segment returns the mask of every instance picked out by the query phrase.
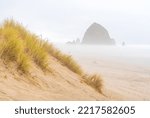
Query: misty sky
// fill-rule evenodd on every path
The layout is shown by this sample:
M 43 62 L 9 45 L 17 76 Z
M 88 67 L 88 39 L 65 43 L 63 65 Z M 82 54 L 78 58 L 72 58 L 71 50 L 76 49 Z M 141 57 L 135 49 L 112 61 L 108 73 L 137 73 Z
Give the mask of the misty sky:
M 129 44 L 150 44 L 150 0 L 0 0 L 0 22 L 7 18 L 12 18 L 22 23 L 29 29 L 33 32 L 38 33 L 36 34 L 41 35 L 45 38 L 47 38 L 51 41 L 56 42 L 65 42 L 75 40 L 78 38 L 82 39 L 85 31 L 93 22 L 97 22 L 103 26 L 108 30 L 111 37 L 115 39 L 120 44 L 123 40 Z

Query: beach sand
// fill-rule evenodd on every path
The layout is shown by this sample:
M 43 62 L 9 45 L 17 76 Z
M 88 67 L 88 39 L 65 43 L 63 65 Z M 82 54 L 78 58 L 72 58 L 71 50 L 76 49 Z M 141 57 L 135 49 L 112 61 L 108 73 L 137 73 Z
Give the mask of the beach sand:
M 149 51 L 150 53 L 150 47 L 148 46 L 138 46 L 120 47 L 94 46 L 81 46 L 83 45 L 75 46 L 69 46 L 71 45 L 66 46 L 62 46 L 58 45 L 58 47 L 73 56 L 83 68 L 85 70 L 89 73 L 97 73 L 101 75 L 103 79 L 104 83 L 104 87 L 103 91 L 106 96 L 112 100 L 124 100 L 150 100 L 150 56 Z
M 57 45 L 57 47 L 64 52 L 73 56 L 75 59 L 88 74 L 94 73 L 102 75 L 103 83 L 103 94 L 99 93 L 91 87 L 81 81 L 82 78 L 68 69 L 54 58 L 50 56 L 50 66 L 53 71 L 52 73 L 45 73 L 35 65 L 32 66 L 34 67 L 30 73 L 30 76 L 28 76 L 16 71 L 16 66 L 14 63 L 6 64 L 0 59 L 0 100 L 66 100 L 91 100 L 95 101 L 104 100 L 150 100 L 150 57 L 149 53 L 150 51 L 150 47 L 127 47 L 95 46 L 71 45 Z
M 65 100 L 72 101 L 78 100 L 81 101 L 90 101 L 109 100 L 109 98 L 101 94 L 96 91 L 91 87 L 81 81 L 81 77 L 68 69 L 64 66 L 60 64 L 59 63 L 55 58 L 51 57 L 50 63 L 53 71 L 52 73 L 48 72 L 44 72 L 35 65 L 32 67 L 34 67 L 30 73 L 30 75 L 21 74 L 21 73 L 16 71 L 16 67 L 14 63 L 9 63 L 9 65 L 5 64 L 1 59 L 0 62 L 0 66 L 1 64 L 0 71 L 0 100 L 13 100 L 18 101 L 23 100 L 28 101 L 26 100 L 33 101 L 40 101 L 42 100 L 47 101 L 51 100 L 58 101 L 67 101 Z

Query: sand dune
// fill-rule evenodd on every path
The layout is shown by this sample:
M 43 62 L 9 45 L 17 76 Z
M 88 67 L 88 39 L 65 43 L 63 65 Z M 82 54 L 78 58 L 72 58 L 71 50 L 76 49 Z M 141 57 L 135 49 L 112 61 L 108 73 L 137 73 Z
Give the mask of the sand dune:
M 13 64 L 5 65 L 1 59 L 0 64 L 0 100 L 107 100 L 108 98 L 102 95 L 89 86 L 82 82 L 80 76 L 74 73 L 64 66 L 58 63 L 58 62 L 55 58 L 51 57 L 51 66 L 53 70 L 52 74 L 48 72 L 46 73 L 43 72 L 37 67 L 35 65 L 33 71 L 29 74 L 31 74 L 31 76 L 27 76 L 20 73 L 22 72 L 17 72 L 15 68 L 17 67 Z
M 0 86 L 0 100 L 105 100 L 109 98 L 102 94 L 102 88 L 103 84 L 100 76 L 95 74 L 91 74 L 85 73 L 80 66 L 71 56 L 66 54 L 55 48 L 52 44 L 33 33 L 32 33 L 19 23 L 11 19 L 3 22 L 0 27 Z
M 0 100 L 95 100 L 150 100 L 150 85 L 150 64 L 149 60 L 150 58 L 149 51 L 150 53 L 150 48 L 133 48 L 124 48 L 116 47 L 104 46 L 70 45 L 64 45 L 64 47 L 58 46 L 62 50 L 67 53 L 73 55 L 71 56 L 63 53 L 48 42 L 43 40 L 38 36 L 25 29 L 22 25 L 12 20 L 6 20 L 0 29 L 0 96 Z M 75 61 L 74 61 L 74 57 L 78 61 L 80 65 Z M 82 66 L 83 68 L 79 67 Z M 101 76 L 97 75 L 100 74 Z
M 107 61 L 103 61 L 99 60 L 101 61 L 96 62 L 96 64 L 93 62 L 82 62 L 82 66 L 84 66 L 87 71 L 94 72 L 98 72 L 102 74 L 104 80 L 105 86 L 105 87 L 108 91 L 110 90 L 116 92 L 116 94 L 119 94 L 121 98 L 121 100 L 150 100 L 150 90 L 149 92 L 150 86 L 150 71 L 148 72 L 142 68 L 134 66 L 128 65 L 124 65 L 120 63 L 114 62 L 111 64 L 112 62 Z
M 150 62 L 149 64 L 150 54 L 149 56 L 150 47 L 122 47 L 124 48 L 118 47 L 101 47 L 95 46 L 97 47 L 91 46 L 63 46 L 57 45 L 67 53 L 70 53 L 74 58 L 78 60 L 79 64 L 89 73 L 93 72 L 101 74 L 103 78 L 104 82 L 104 88 L 105 86 L 104 92 L 106 96 L 110 98 L 115 97 L 115 100 L 150 100 L 150 70 Z

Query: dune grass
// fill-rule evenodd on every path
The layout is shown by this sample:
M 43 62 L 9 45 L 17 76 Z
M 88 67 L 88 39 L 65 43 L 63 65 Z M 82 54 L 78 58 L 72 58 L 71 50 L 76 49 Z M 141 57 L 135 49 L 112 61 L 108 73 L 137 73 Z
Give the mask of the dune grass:
M 45 42 L 45 46 L 44 46 L 49 53 L 50 54 L 56 58 L 64 65 L 74 72 L 82 76 L 83 72 L 83 71 L 76 61 L 69 55 L 67 55 L 63 53 L 59 50 L 55 48 L 52 44 L 46 43 Z
M 32 65 L 32 63 L 34 63 L 38 65 L 43 71 L 43 69 L 47 69 L 49 68 L 48 64 L 50 55 L 54 57 L 59 61 L 65 66 L 72 71 L 81 76 L 84 80 L 84 82 L 92 87 L 100 93 L 102 93 L 102 80 L 100 76 L 96 74 L 90 75 L 85 74 L 81 68 L 71 56 L 63 53 L 59 50 L 55 48 L 52 44 L 47 41 L 45 41 L 36 35 L 27 30 L 26 29 L 26 28 L 22 26 L 23 25 L 11 19 L 7 19 L 9 20 L 5 20 L 3 24 L 0 27 L 0 58 L 6 61 L 12 61 L 17 63 L 18 69 L 22 70 L 24 72 L 29 72 L 30 68 Z
M 25 39 L 26 43 L 26 51 L 30 57 L 32 57 L 35 63 L 41 67 L 41 68 L 46 69 L 48 66 L 48 52 L 46 51 L 44 46 L 45 42 L 45 41 L 41 39 L 37 36 L 33 34 L 31 35 L 26 35 Z
M 43 69 L 44 69 L 48 67 L 48 53 L 46 52 L 43 43 L 44 45 L 44 39 L 43 41 L 34 34 L 31 33 L 27 30 L 20 24 L 12 20 L 7 20 L 1 25 L 0 30 L 0 37 L 1 35 L 0 44 L 0 57 L 6 61 L 13 61 L 17 62 L 18 66 L 18 68 L 25 72 L 27 72 L 28 71 L 30 67 L 32 62 L 34 62 L 40 67 Z
M 45 42 L 45 46 L 44 46 L 49 53 L 60 61 L 71 70 L 76 73 L 82 77 L 84 82 L 88 85 L 90 86 L 100 93 L 102 93 L 103 83 L 102 79 L 100 75 L 96 74 L 89 75 L 84 73 L 84 72 L 81 68 L 71 56 L 64 54 L 59 50 L 55 48 L 52 44 L 46 43 Z
M 5 38 L 3 39 L 1 39 L 0 48 L 1 46 L 0 50 L 0 54 L 1 58 L 5 60 L 6 61 L 16 61 L 18 64 L 18 68 L 25 72 L 27 71 L 29 67 L 29 63 L 27 55 L 24 53 L 25 47 L 22 40 L 18 37 L 17 32 L 11 27 L 6 26 L 5 28 L 5 26 L 0 30 L 0 34 Z
M 1 58 L 6 59 L 4 60 L 16 61 L 18 64 L 19 69 L 24 70 L 28 70 L 32 62 L 34 62 L 40 67 L 43 69 L 49 68 L 48 67 L 48 59 L 49 55 L 51 55 L 58 59 L 60 62 L 74 72 L 80 75 L 83 73 L 81 68 L 75 61 L 72 57 L 63 53 L 59 50 L 57 49 L 51 44 L 47 41 L 45 41 L 38 36 L 25 29 L 21 24 L 14 21 L 15 20 L 9 19 L 11 20 L 5 20 L 3 24 L 1 25 L 0 30 L 0 36 L 4 38 L 0 40 L 0 54 Z
M 93 74 L 91 75 L 84 75 L 83 78 L 85 83 L 89 85 L 93 88 L 100 93 L 102 93 L 103 82 L 101 76 L 97 74 Z

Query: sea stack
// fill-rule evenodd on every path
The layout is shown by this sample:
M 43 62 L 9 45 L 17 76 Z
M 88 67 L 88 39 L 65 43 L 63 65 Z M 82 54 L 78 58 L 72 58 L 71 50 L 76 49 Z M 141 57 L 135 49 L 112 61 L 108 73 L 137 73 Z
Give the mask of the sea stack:
M 110 38 L 108 31 L 102 26 L 101 25 L 97 23 L 93 23 L 86 31 L 83 38 L 82 43 L 83 44 L 91 44 L 106 45 L 115 45 L 115 40 Z

